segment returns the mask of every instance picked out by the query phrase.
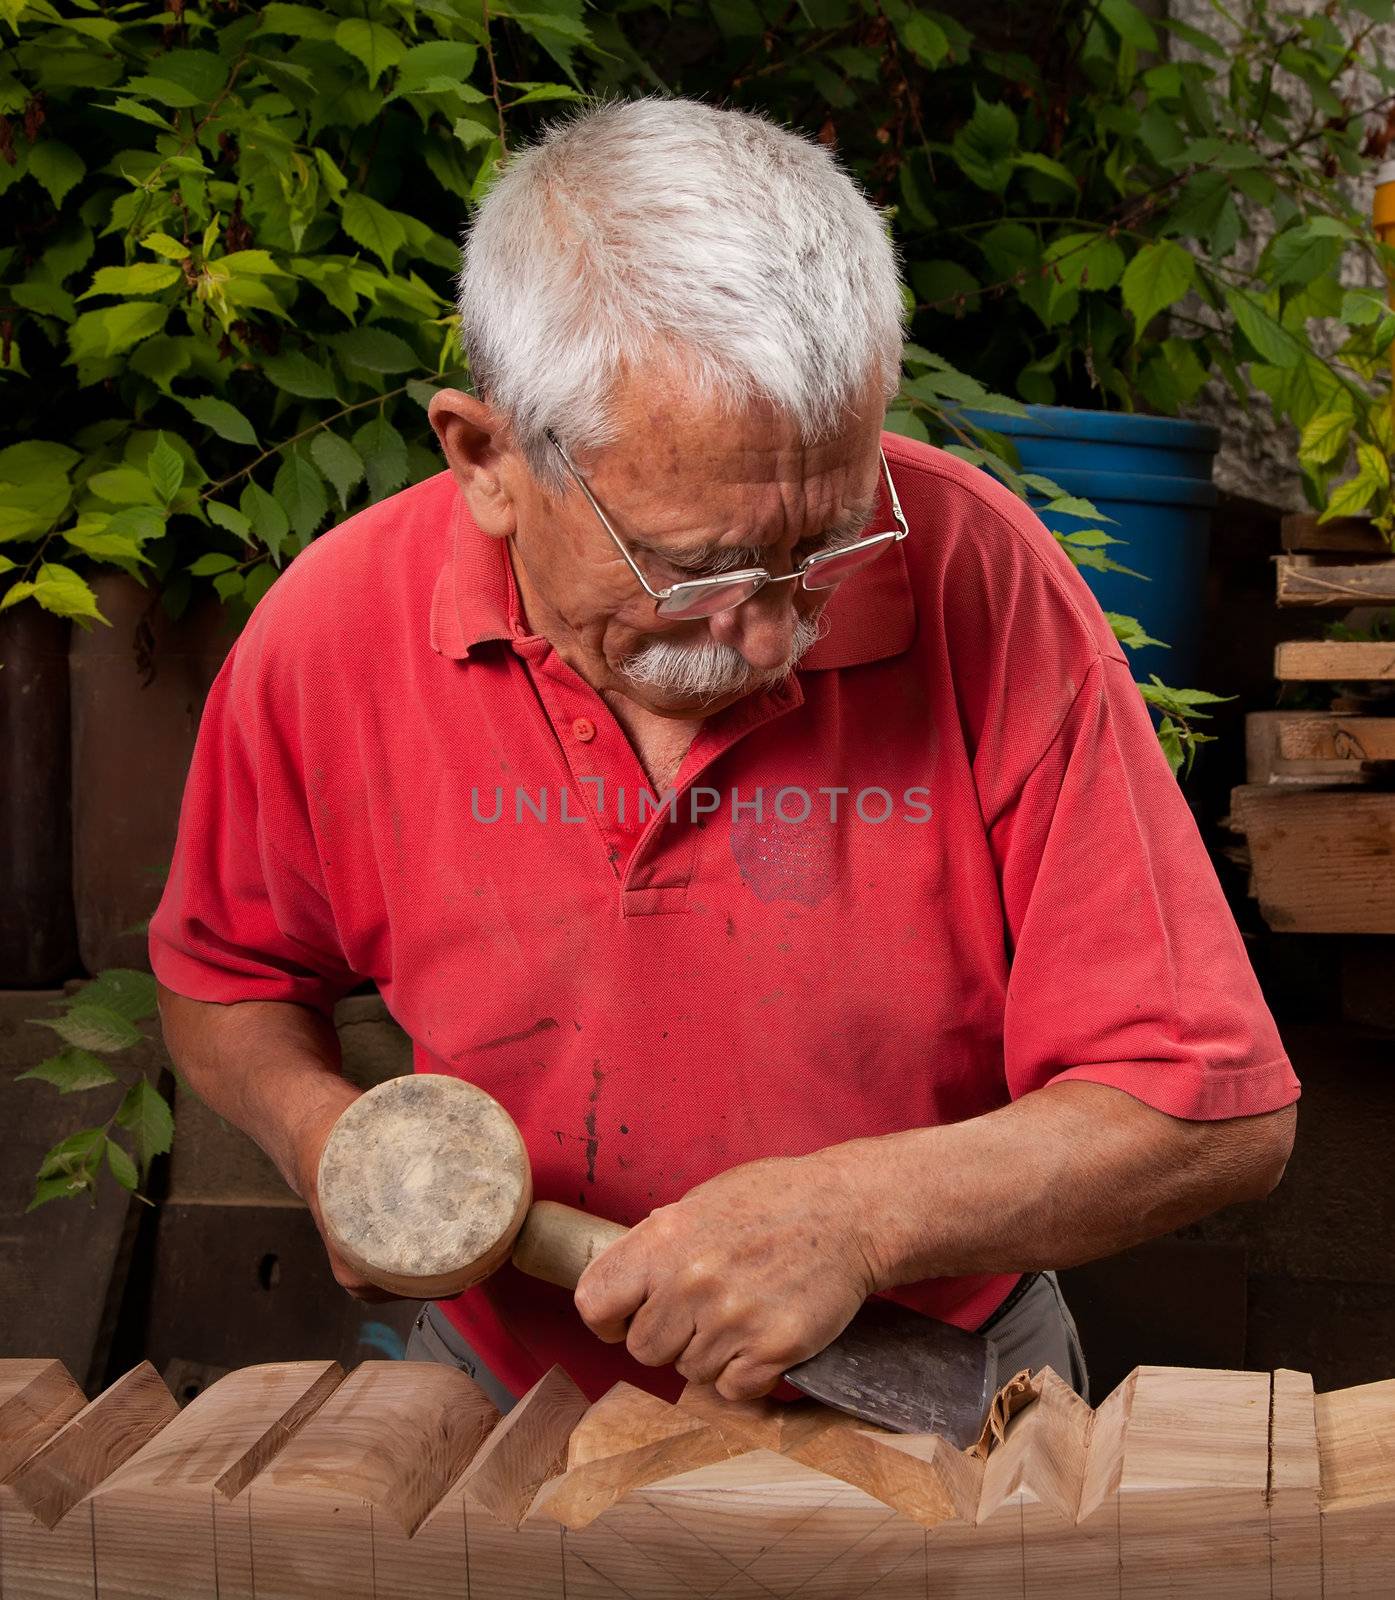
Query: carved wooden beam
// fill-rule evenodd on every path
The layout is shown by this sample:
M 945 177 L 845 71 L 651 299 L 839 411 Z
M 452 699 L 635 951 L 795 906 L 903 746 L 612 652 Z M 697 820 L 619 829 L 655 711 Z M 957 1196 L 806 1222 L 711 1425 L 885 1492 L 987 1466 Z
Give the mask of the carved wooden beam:
M 733 1403 L 692 1385 L 676 1407 L 623 1384 L 589 1407 L 567 1375 L 555 1368 L 503 1419 L 463 1373 L 426 1363 L 369 1362 L 347 1377 L 333 1362 L 299 1362 L 241 1369 L 218 1381 L 181 1413 L 151 1367 L 139 1366 L 88 1406 L 57 1362 L 0 1361 L 0 1600 L 601 1600 L 931 1599 L 1100 1600 L 1225 1596 L 1225 1600 L 1355 1600 L 1389 1591 L 1395 1564 L 1395 1380 L 1317 1397 L 1307 1375 L 1140 1367 L 1093 1411 L 1047 1370 L 986 1454 L 957 1451 L 937 1436 L 883 1434 L 812 1404 Z

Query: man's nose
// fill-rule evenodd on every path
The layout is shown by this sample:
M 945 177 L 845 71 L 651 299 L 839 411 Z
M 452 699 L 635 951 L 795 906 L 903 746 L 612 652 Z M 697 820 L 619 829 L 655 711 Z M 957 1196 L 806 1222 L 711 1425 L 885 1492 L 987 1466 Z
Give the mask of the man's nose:
M 770 584 L 748 600 L 732 609 L 713 615 L 707 624 L 713 638 L 732 647 L 756 670 L 767 670 L 780 667 L 787 661 L 792 647 L 797 618 L 791 584 Z

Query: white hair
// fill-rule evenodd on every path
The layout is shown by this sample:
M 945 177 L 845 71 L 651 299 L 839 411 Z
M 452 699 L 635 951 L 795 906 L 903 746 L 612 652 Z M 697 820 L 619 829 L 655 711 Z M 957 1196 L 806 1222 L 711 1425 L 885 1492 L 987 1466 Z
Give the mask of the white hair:
M 576 454 L 614 442 L 610 401 L 618 379 L 670 360 L 688 393 L 733 409 L 764 399 L 795 421 L 806 444 L 830 436 L 874 380 L 889 398 L 898 386 L 905 311 L 895 252 L 885 221 L 827 149 L 758 115 L 684 100 L 653 98 L 596 104 L 553 126 L 533 145 L 512 157 L 480 206 L 469 233 L 457 282 L 461 342 L 478 392 L 503 415 L 534 475 L 553 488 L 561 481 L 548 430 Z

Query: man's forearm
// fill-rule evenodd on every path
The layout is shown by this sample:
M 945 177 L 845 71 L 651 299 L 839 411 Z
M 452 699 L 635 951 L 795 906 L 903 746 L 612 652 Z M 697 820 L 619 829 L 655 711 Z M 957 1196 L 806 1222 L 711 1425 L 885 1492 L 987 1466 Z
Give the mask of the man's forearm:
M 849 1142 L 826 1152 L 844 1174 L 856 1203 L 866 1206 L 868 1247 L 879 1289 L 935 1277 L 1064 1267 L 1108 1255 L 1191 1222 L 1229 1203 L 1263 1196 L 1279 1179 L 1291 1145 L 1295 1108 L 1225 1122 L 1188 1122 L 1166 1116 L 1111 1087 L 1075 1081 L 1041 1089 L 997 1111 L 964 1122 Z
M 340 1075 L 341 1059 L 336 1030 L 320 1013 L 292 1003 L 249 1001 L 226 1005 L 195 1001 L 160 986 L 159 999 L 165 1042 L 179 1072 L 201 1100 L 260 1144 L 295 1191 L 303 1194 L 309 1180 L 307 1162 L 339 1112 L 360 1093 Z

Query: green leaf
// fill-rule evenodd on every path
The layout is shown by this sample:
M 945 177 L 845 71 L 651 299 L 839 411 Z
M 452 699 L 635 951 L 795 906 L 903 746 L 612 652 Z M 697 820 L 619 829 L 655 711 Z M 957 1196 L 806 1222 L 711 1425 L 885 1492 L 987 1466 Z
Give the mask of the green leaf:
M 30 1212 L 53 1200 L 71 1198 L 88 1191 L 92 1186 L 90 1176 L 65 1174 L 36 1181 L 34 1193 L 25 1211 Z
M 175 261 L 183 261 L 191 256 L 191 249 L 165 233 L 156 231 L 145 235 L 140 242 L 144 247 L 152 250 L 162 256 Z
M 1259 269 L 1270 285 L 1306 284 L 1326 275 L 1335 267 L 1342 253 L 1342 241 L 1331 234 L 1308 226 L 1299 226 L 1280 233 L 1271 241 Z
M 968 178 L 977 186 L 991 192 L 1002 193 L 1013 171 L 1011 156 L 1017 151 L 1018 125 L 1015 114 L 1004 104 L 985 101 L 975 88 L 975 110 L 969 121 L 955 133 L 951 149 L 955 160 Z
M 285 512 L 292 528 L 303 544 L 308 544 L 328 512 L 328 501 L 323 480 L 312 462 L 296 448 L 285 454 L 276 474 L 272 494 Z
M 1356 420 L 1350 411 L 1325 411 L 1311 418 L 1302 431 L 1299 451 L 1300 459 L 1305 463 L 1320 465 L 1333 461 L 1344 451 Z
M 46 1153 L 36 1174 L 40 1180 L 64 1175 L 73 1176 L 100 1163 L 106 1139 L 105 1130 L 99 1126 L 74 1132 L 56 1144 Z
M 236 568 L 239 564 L 236 558 L 223 552 L 210 552 L 201 556 L 186 569 L 192 576 L 199 577 L 210 576 Z
M 170 130 L 170 117 L 164 114 L 138 100 L 124 97 L 119 97 L 110 104 L 98 104 L 96 109 L 107 111 L 141 121 L 160 129 L 167 134 Z
M 478 145 L 494 142 L 498 137 L 494 129 L 471 117 L 462 117 L 457 119 L 453 125 L 453 135 L 467 149 L 471 149 Z
M 342 210 L 342 222 L 345 232 L 357 243 L 376 254 L 390 272 L 396 252 L 406 244 L 406 230 L 391 210 L 365 195 L 355 192 L 345 195 Z
M 349 495 L 365 475 L 364 465 L 357 452 L 349 442 L 340 435 L 327 428 L 316 433 L 310 445 L 310 453 L 319 469 L 335 488 L 342 508 L 347 509 Z
M 1135 344 L 1141 338 L 1147 326 L 1156 315 L 1181 299 L 1192 286 L 1195 278 L 1195 259 L 1189 250 L 1173 241 L 1164 240 L 1144 245 L 1128 264 L 1121 281 L 1121 291 L 1125 307 L 1132 314 L 1135 324 Z
M 407 49 L 400 62 L 394 89 L 395 94 L 434 92 L 427 87 L 433 80 L 442 79 L 454 80 L 456 84 L 465 85 L 473 70 L 478 52 L 473 44 L 460 41 L 442 39 L 423 43 Z
M 1116 638 L 1128 648 L 1135 649 L 1151 646 L 1170 648 L 1166 643 L 1150 636 L 1136 618 L 1106 610 L 1105 615 Z
M 1147 16 L 1129 0 L 1101 0 L 1099 12 L 1124 42 L 1144 51 L 1156 51 L 1159 47 L 1158 35 Z
M 154 100 L 161 104 L 177 109 L 187 109 L 200 105 L 203 99 L 199 94 L 170 79 L 152 75 L 143 75 L 128 79 L 122 87 L 130 94 Z
M 979 288 L 978 280 L 960 264 L 945 258 L 913 263 L 911 270 L 911 280 L 924 307 L 949 314 L 955 311 L 958 297 L 976 295 Z
M 567 85 L 552 83 L 540 83 L 527 86 L 525 92 L 508 102 L 505 109 L 510 110 L 517 107 L 541 101 L 582 100 L 586 98 L 583 94 Z
M 214 524 L 225 529 L 246 542 L 251 542 L 251 525 L 247 517 L 238 509 L 218 501 L 206 501 L 205 510 Z
M 255 482 L 248 482 L 240 497 L 240 509 L 257 536 L 275 557 L 279 558 L 281 547 L 290 530 L 286 513 L 275 498 Z
M 942 27 L 930 17 L 920 12 L 912 12 L 900 26 L 900 35 L 916 58 L 931 68 L 939 67 L 949 54 L 950 42 Z
M 120 466 L 95 473 L 86 480 L 85 487 L 101 499 L 115 505 L 144 505 L 156 507 L 160 504 L 158 493 L 147 473 L 135 467 Z
M 133 1023 L 155 1017 L 158 1009 L 158 993 L 156 981 L 150 973 L 134 969 L 105 968 L 98 977 L 84 984 L 64 1002 L 68 1009 L 85 1004 L 99 1005 L 109 1008 Z
M 87 169 L 83 159 L 68 145 L 58 140 L 48 139 L 35 144 L 29 151 L 28 171 L 47 191 L 55 207 L 61 205 L 68 192 L 82 179 Z
M 286 3 L 281 0 L 274 0 L 259 10 L 260 31 L 287 35 L 299 39 L 333 39 L 336 25 L 334 15 L 317 7 Z
M 1244 290 L 1226 287 L 1223 291 L 1224 297 L 1240 329 L 1260 360 L 1282 369 L 1296 368 L 1304 358 L 1304 346 L 1284 328 L 1258 299 Z
M 108 1053 L 122 1050 L 140 1042 L 143 1036 L 133 1022 L 110 1006 L 80 1002 L 72 1006 L 60 1016 L 42 1021 L 41 1025 L 51 1029 L 70 1044 L 85 1049 Z
M 1047 513 L 1085 519 L 1109 521 L 1114 519 L 1103 516 L 1088 498 L 1058 493 L 1050 498 L 1043 510 Z
M 1367 510 L 1382 491 L 1383 485 L 1377 477 L 1364 471 L 1358 471 L 1356 475 L 1340 484 L 1328 493 L 1326 504 L 1318 519 L 1320 523 L 1344 516 L 1354 516 Z
M 56 480 L 37 479 L 21 484 L 6 484 L 0 488 L 0 540 L 33 538 L 47 531 L 61 517 L 69 499 L 69 486 L 63 477 Z
M 328 151 L 321 145 L 316 145 L 314 154 L 321 176 L 331 196 L 338 202 L 347 188 L 347 180 Z
M 1389 312 L 1386 303 L 1377 292 L 1367 289 L 1354 289 L 1344 292 L 1339 317 L 1343 324 L 1350 327 L 1367 326 L 1379 323 Z
M 402 61 L 408 52 L 394 30 L 380 23 L 357 17 L 350 17 L 340 20 L 334 30 L 334 43 L 363 64 L 368 73 L 370 88 L 375 88 L 382 73 Z
M 292 351 L 265 358 L 262 362 L 262 369 L 278 388 L 299 398 L 334 400 L 338 398 L 331 375 L 325 367 L 301 352 Z
M 106 1158 L 111 1173 L 121 1187 L 130 1192 L 135 1192 L 139 1186 L 139 1178 L 135 1164 L 125 1150 L 113 1140 L 109 1138 L 106 1144 Z
M 1241 230 L 1241 218 L 1234 199 L 1231 174 L 1218 171 L 1203 171 L 1187 182 L 1177 203 L 1165 220 L 1166 231 L 1200 239 L 1218 259 L 1228 255 L 1239 238 Z
M 170 308 L 162 302 L 130 301 L 83 313 L 68 330 L 69 348 L 74 359 L 79 361 L 121 354 L 139 342 L 162 329 Z
M 272 586 L 277 576 L 277 569 L 272 563 L 264 562 L 251 569 L 246 578 L 243 588 L 243 598 L 248 607 L 254 607 Z
M 31 1211 L 51 1200 L 71 1197 L 82 1192 L 94 1192 L 97 1173 L 100 1167 L 107 1142 L 107 1134 L 103 1127 L 82 1130 L 69 1136 L 50 1149 L 39 1168 L 34 1194 L 27 1209 Z
M 85 1091 L 118 1081 L 116 1076 L 98 1056 L 79 1048 L 70 1048 L 17 1075 L 15 1081 L 36 1080 L 51 1084 L 62 1094 Z
M 140 262 L 126 267 L 103 267 L 96 272 L 91 286 L 76 297 L 80 301 L 92 295 L 140 295 L 156 293 L 180 280 L 182 273 L 177 266 L 159 262 Z
M 1052 265 L 1053 296 L 1073 290 L 1103 291 L 1111 289 L 1119 282 L 1124 270 L 1124 259 L 1122 249 L 1103 232 L 1076 232 L 1057 238 L 1046 249 L 1043 259 Z
M 157 440 L 147 460 L 146 469 L 163 505 L 168 506 L 183 484 L 185 465 L 183 457 L 167 442 L 162 431 L 157 434 Z
M 1391 471 L 1389 458 L 1385 451 L 1366 441 L 1358 441 L 1356 445 L 1356 457 L 1359 469 L 1362 473 L 1372 478 L 1383 488 L 1389 488 L 1391 480 Z
M 251 422 L 239 409 L 227 401 L 210 396 L 188 397 L 174 394 L 173 398 L 193 416 L 195 420 L 209 428 L 220 437 L 235 443 L 255 447 L 258 443 L 256 432 Z
M 172 381 L 192 364 L 195 341 L 192 337 L 177 337 L 160 333 L 143 342 L 133 353 L 129 360 L 131 370 L 150 379 L 163 393 L 169 394 Z
M 1080 186 L 1075 175 L 1063 164 L 1038 152 L 1028 151 L 1013 157 L 1014 168 L 1027 169 L 1053 180 L 1072 193 L 1076 192 Z
M 45 609 L 56 615 L 73 618 L 86 626 L 85 619 L 91 618 L 105 623 L 109 620 L 100 612 L 95 593 L 76 571 L 61 563 L 44 562 L 39 568 L 33 583 L 32 596 Z
M 356 430 L 351 443 L 364 461 L 371 495 L 375 502 L 402 485 L 408 477 L 408 462 L 405 442 L 395 427 L 381 414 Z
M 430 403 L 435 394 L 442 392 L 445 386 L 416 379 L 408 379 L 404 385 L 405 390 L 411 398 L 425 410 L 429 410 Z
M 169 1151 L 173 1137 L 173 1120 L 168 1104 L 146 1077 L 142 1076 L 131 1086 L 116 1115 L 117 1124 L 131 1133 L 142 1175 L 147 1174 L 152 1157 Z
M 56 316 L 66 322 L 71 322 L 76 316 L 73 297 L 65 290 L 53 283 L 30 280 L 12 286 L 9 291 L 15 303 L 41 315 Z
M 384 328 L 373 326 L 361 326 L 335 336 L 330 340 L 342 360 L 378 373 L 393 374 L 416 369 L 423 365 L 422 360 L 404 339 Z
M 12 444 L 0 451 L 0 482 L 20 483 L 40 477 L 65 476 L 81 458 L 80 453 L 69 446 L 53 441 L 33 439 Z
M 884 420 L 884 427 L 887 431 L 929 443 L 929 434 L 922 421 L 913 411 L 898 408 L 887 411 Z

